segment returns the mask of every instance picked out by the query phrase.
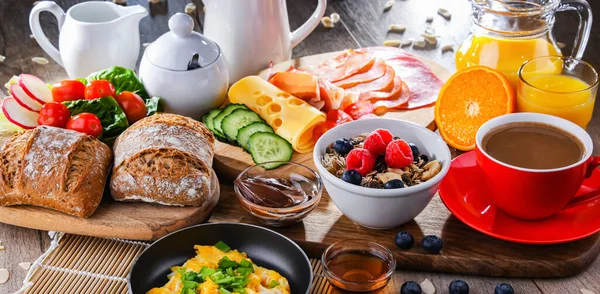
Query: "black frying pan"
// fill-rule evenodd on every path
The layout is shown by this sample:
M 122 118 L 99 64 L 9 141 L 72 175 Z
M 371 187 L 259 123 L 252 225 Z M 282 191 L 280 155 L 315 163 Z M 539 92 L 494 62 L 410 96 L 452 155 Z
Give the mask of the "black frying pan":
M 193 249 L 193 245 L 213 245 L 222 240 L 233 249 L 237 249 L 242 252 L 246 252 L 255 264 L 278 272 L 289 280 L 291 294 L 303 294 L 308 293 L 312 280 L 312 270 L 309 259 L 301 249 L 292 241 L 286 237 L 274 231 L 253 225 L 236 223 L 213 223 L 209 224 L 201 224 L 174 232 L 156 241 L 141 254 L 134 263 L 128 278 L 128 285 L 130 293 L 137 294 L 143 294 L 152 288 L 162 286 L 168 281 L 167 276 L 171 271 L 170 267 L 180 265 L 197 254 Z

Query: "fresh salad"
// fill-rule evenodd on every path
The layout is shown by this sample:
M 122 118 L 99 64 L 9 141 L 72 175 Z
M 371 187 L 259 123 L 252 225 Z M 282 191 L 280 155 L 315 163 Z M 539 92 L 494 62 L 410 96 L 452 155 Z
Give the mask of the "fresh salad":
M 160 111 L 160 98 L 149 96 L 140 80 L 132 70 L 116 66 L 94 73 L 85 78 L 80 78 L 73 80 L 63 80 L 53 85 L 48 85 L 37 77 L 29 74 L 23 74 L 13 77 L 6 85 L 11 96 L 4 98 L 2 105 L 2 113 L 11 124 L 10 129 L 31 129 L 40 125 L 44 125 L 69 129 L 81 132 L 97 138 L 109 144 L 130 125 L 139 120 Z

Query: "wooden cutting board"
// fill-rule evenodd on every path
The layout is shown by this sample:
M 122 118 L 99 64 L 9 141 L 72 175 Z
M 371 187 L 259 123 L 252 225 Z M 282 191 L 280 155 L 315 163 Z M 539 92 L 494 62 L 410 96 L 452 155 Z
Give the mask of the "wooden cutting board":
M 379 243 L 394 251 L 400 269 L 420 270 L 492 276 L 521 277 L 563 277 L 575 274 L 586 268 L 600 254 L 600 234 L 575 242 L 555 245 L 528 245 L 512 243 L 496 239 L 475 231 L 451 215 L 437 195 L 423 212 L 411 222 L 395 229 L 379 231 L 363 228 L 343 215 L 324 190 L 323 196 L 318 206 L 303 222 L 290 227 L 274 229 L 294 240 L 313 258 L 319 258 L 325 248 L 338 241 L 353 238 L 368 239 Z M 233 179 L 242 171 L 253 164 L 251 157 L 240 148 L 219 142 L 216 146 L 214 166 L 222 182 L 231 184 Z M 239 222 L 261 224 L 240 208 L 231 185 L 223 185 L 220 202 L 209 221 L 214 222 Z M 433 106 L 416 110 L 386 113 L 385 117 L 404 119 L 434 129 Z M 339 53 L 329 53 L 301 58 L 275 65 L 272 70 L 276 72 L 287 69 L 291 65 L 297 66 L 316 64 Z M 424 235 L 440 235 L 444 242 L 444 248 L 441 254 L 434 255 L 425 253 L 419 246 Z M 409 231 L 415 238 L 415 244 L 411 250 L 399 250 L 394 243 L 395 234 L 400 231 Z M 443 82 L 451 75 L 446 69 L 427 59 L 422 59 Z M 291 161 L 304 164 L 315 169 L 311 153 L 301 154 L 295 153 Z M 260 75 L 264 78 L 269 74 L 264 70 Z

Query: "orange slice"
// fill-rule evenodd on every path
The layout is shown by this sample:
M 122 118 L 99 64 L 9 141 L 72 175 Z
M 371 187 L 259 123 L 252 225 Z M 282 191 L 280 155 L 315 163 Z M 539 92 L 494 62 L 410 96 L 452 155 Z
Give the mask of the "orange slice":
M 480 126 L 492 118 L 514 112 L 515 106 L 515 92 L 506 77 L 498 71 L 484 66 L 475 66 L 457 72 L 445 83 L 440 92 L 435 107 L 435 120 L 442 138 L 451 146 L 464 151 L 475 149 L 475 136 Z

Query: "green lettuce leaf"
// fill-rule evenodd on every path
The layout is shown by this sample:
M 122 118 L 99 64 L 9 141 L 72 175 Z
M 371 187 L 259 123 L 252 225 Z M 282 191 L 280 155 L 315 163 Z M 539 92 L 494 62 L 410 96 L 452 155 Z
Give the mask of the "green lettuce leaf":
M 95 115 L 100 119 L 103 129 L 103 131 L 100 139 L 110 146 L 114 141 L 118 135 L 122 133 L 129 125 L 125 114 L 113 97 L 103 97 L 92 100 L 83 100 L 67 101 L 62 103 L 69 109 L 71 116 L 74 116 L 80 113 L 91 113 Z
M 154 114 L 158 112 L 163 112 L 163 108 L 161 102 L 160 104 L 161 98 L 156 96 L 145 100 L 145 104 L 147 108 L 147 115 L 145 116 L 149 116 Z
M 117 95 L 123 91 L 130 91 L 135 93 L 141 96 L 145 100 L 150 98 L 143 85 L 133 70 L 118 66 L 114 66 L 91 74 L 87 77 L 87 81 L 100 80 L 108 80 L 115 88 Z

